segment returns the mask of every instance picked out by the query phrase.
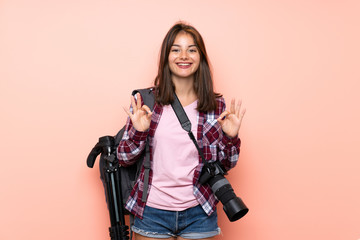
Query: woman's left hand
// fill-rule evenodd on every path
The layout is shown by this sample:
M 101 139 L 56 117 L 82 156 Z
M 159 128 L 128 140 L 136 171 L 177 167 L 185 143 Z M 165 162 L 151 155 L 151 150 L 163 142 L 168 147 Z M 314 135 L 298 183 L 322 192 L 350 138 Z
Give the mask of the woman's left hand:
M 241 110 L 241 106 L 242 102 L 241 100 L 237 103 L 235 108 L 235 99 L 232 99 L 230 109 L 230 111 L 226 110 L 221 114 L 217 120 L 220 124 L 224 133 L 229 137 L 232 138 L 237 136 L 241 125 L 242 120 L 246 111 L 246 109 Z

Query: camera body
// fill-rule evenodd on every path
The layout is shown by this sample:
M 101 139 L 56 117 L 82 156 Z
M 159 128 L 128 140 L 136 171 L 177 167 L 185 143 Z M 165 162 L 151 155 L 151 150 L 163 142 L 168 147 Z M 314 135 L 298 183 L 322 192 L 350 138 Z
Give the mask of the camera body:
M 208 183 L 216 197 L 223 205 L 223 209 L 231 222 L 235 221 L 243 217 L 249 210 L 241 199 L 235 195 L 234 191 L 230 184 L 228 180 L 223 176 L 227 174 L 227 172 L 220 163 L 217 161 L 212 163 L 206 163 L 203 168 L 199 181 L 202 185 Z

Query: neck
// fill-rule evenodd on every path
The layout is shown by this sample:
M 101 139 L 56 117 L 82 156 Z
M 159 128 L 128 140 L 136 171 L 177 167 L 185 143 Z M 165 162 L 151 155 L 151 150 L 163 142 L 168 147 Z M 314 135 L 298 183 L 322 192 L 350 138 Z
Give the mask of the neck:
M 175 92 L 178 97 L 180 101 L 183 106 L 186 106 L 194 102 L 197 98 L 197 96 L 194 89 L 194 79 L 192 78 L 183 78 L 179 79 L 175 77 L 173 77 L 172 80 L 175 86 Z
M 194 87 L 194 79 L 190 77 L 191 78 L 182 78 L 180 79 L 174 76 L 172 78 L 172 82 L 174 83 L 175 87 L 175 91 L 179 98 L 181 96 L 186 96 L 193 95 L 195 94 Z

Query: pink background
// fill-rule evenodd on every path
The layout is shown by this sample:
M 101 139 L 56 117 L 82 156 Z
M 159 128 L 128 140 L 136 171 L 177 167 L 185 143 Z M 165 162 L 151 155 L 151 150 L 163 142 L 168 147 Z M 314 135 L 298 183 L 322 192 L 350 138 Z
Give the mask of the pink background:
M 228 101 L 233 97 L 242 98 L 247 110 L 240 133 L 243 142 L 239 163 L 228 177 L 238 196 L 242 197 L 250 209 L 249 215 L 231 224 L 219 206 L 219 223 L 224 233 L 217 239 L 270 240 L 324 239 L 329 240 L 360 239 L 360 126 L 360 98 L 358 93 L 360 88 L 360 1 L 341 0 L 287 1 L 283 0 L 223 1 L 179 1 L 63 0 L 1 0 L 0 5 L 0 76 L 1 136 L 0 239 L 83 239 L 89 240 L 108 239 L 109 220 L 97 166 L 93 170 L 86 167 L 86 157 L 101 135 L 115 134 L 125 121 L 126 117 L 122 107 L 129 105 L 130 90 L 150 86 L 155 76 L 160 45 L 165 33 L 177 20 L 184 20 L 194 25 L 204 37 L 213 68 L 216 88 Z

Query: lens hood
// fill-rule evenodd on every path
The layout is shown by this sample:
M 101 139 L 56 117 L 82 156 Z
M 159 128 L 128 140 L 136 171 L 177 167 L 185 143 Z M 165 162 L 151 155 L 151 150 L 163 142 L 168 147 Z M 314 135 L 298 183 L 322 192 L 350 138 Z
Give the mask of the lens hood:
M 237 197 L 230 200 L 224 205 L 223 204 L 223 209 L 225 212 L 229 220 L 232 222 L 236 221 L 243 217 L 245 215 L 246 215 L 249 210 L 244 203 L 239 197 Z

